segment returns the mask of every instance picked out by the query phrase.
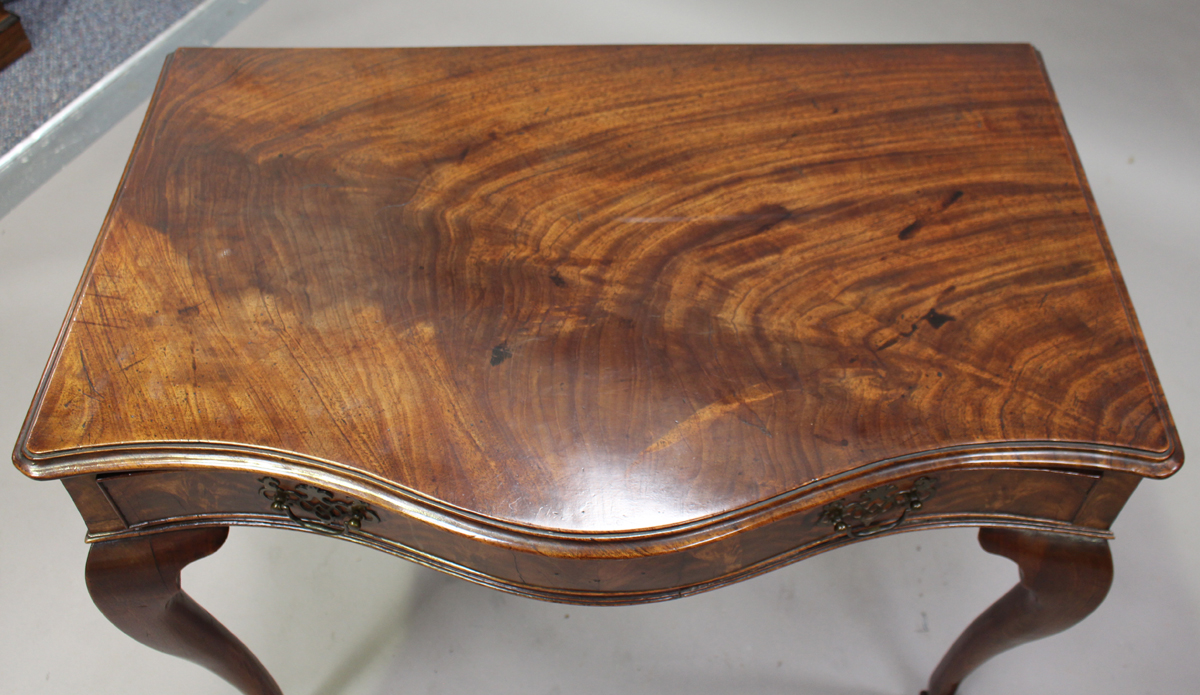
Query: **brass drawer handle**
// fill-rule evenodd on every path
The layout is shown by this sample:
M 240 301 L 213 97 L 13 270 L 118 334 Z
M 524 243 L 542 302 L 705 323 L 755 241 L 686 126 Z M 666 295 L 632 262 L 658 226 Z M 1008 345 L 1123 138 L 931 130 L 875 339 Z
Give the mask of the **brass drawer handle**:
M 835 531 L 853 538 L 861 538 L 885 532 L 895 528 L 904 521 L 908 511 L 921 509 L 924 501 L 932 497 L 936 490 L 937 479 L 923 476 L 914 481 L 910 490 L 897 490 L 897 485 L 889 484 L 866 490 L 860 494 L 858 500 L 847 502 L 839 500 L 825 506 L 817 521 L 818 525 L 832 525 Z M 891 521 L 874 524 L 875 519 L 896 509 L 901 508 L 899 517 Z
M 309 530 L 328 535 L 342 535 L 359 531 L 365 520 L 380 521 L 380 516 L 365 503 L 336 497 L 334 493 L 309 485 L 301 483 L 290 489 L 271 476 L 258 479 L 263 486 L 260 492 L 271 501 L 271 508 L 285 513 L 292 521 Z M 314 515 L 318 519 L 307 519 L 298 516 L 292 509 L 293 504 Z

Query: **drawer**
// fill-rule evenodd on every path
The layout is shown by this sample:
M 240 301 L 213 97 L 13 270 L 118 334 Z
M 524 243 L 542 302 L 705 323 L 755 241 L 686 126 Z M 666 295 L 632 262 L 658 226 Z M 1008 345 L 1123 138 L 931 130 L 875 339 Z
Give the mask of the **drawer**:
M 603 540 L 488 526 L 479 520 L 448 520 L 447 511 L 435 510 L 415 514 L 286 478 L 216 470 L 170 470 L 100 477 L 99 484 L 131 530 L 198 522 L 267 524 L 337 532 L 358 512 L 359 528 L 349 532 L 353 539 L 474 581 L 522 594 L 567 601 L 628 603 L 681 595 L 732 581 L 871 535 L 935 526 L 992 524 L 1090 532 L 1070 526 L 1100 476 L 1085 472 L 1043 469 L 966 468 L 940 471 L 825 490 L 761 505 L 760 509 L 679 531 Z M 272 508 L 280 494 L 285 504 L 286 509 Z M 845 527 L 838 524 L 832 511 L 839 511 Z M 901 504 L 916 497 L 918 505 Z

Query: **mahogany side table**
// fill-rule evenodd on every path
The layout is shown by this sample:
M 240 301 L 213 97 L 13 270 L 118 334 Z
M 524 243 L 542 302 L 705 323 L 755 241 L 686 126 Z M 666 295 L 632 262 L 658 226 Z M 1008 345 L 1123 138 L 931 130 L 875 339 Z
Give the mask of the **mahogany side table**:
M 921 528 L 979 525 L 982 548 L 1019 564 L 1021 582 L 966 629 L 931 677 L 929 694 L 946 695 L 992 654 L 1075 625 L 1103 601 L 1112 577 L 1109 527 L 1140 479 L 1167 477 L 1182 465 L 1182 449 L 1093 201 L 1037 52 L 1027 45 L 960 46 L 725 46 L 318 50 L 179 49 L 167 63 L 127 168 L 14 451 L 15 463 L 32 478 L 62 480 L 88 524 L 87 586 L 101 612 L 136 640 L 205 665 L 248 694 L 280 692 L 256 657 L 180 589 L 180 568 L 219 549 L 231 524 L 335 534 L 501 590 L 562 602 L 611 605 L 673 598 L 726 584 L 863 538 Z

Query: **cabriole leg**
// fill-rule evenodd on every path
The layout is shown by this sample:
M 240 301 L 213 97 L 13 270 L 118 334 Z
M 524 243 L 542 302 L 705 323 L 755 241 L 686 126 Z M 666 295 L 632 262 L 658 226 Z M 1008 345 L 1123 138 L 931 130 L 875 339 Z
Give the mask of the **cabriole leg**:
M 87 586 L 95 604 L 110 621 L 129 636 L 154 649 L 189 660 L 211 670 L 248 695 L 281 695 L 279 687 L 254 655 L 233 635 L 180 588 L 180 572 L 187 564 L 214 553 L 223 544 L 228 534 L 228 527 L 212 527 L 159 533 L 134 538 L 97 542 L 91 546 L 85 572 Z
M 1020 568 L 1020 582 L 976 619 L 955 642 L 932 675 L 928 690 L 922 695 L 954 695 L 961 681 L 977 667 L 995 655 L 1024 643 L 1060 632 L 1078 623 L 1100 605 L 1109 590 L 1112 578 L 1112 563 L 1107 540 L 997 528 L 982 528 L 978 540 L 985 551 L 1012 559 Z

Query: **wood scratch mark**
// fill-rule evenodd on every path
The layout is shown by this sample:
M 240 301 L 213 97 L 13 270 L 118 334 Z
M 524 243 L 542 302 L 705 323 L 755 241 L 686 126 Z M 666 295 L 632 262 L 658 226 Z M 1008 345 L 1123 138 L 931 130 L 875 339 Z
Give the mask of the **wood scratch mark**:
M 902 240 L 907 240 L 911 238 L 923 227 L 924 222 L 920 217 L 899 232 L 899 238 Z M 938 209 L 931 212 L 934 214 L 944 211 L 961 199 L 964 193 L 961 190 L 954 191 L 941 201 Z
M 717 215 L 671 216 L 637 217 L 621 217 L 616 220 L 625 223 L 636 223 L 651 224 L 685 222 L 732 222 L 765 220 L 782 221 L 790 216 L 775 213 L 765 214 Z
M 392 204 L 381 206 L 376 212 L 376 214 L 382 213 L 385 210 L 399 208 L 404 208 L 408 206 L 412 201 L 411 200 L 403 203 Z
M 95 322 L 76 318 L 72 321 L 76 323 L 97 326 L 107 328 L 111 328 L 121 330 L 125 327 L 101 322 Z
M 902 338 L 907 338 L 913 335 L 918 329 L 921 321 L 925 321 L 936 330 L 940 328 L 950 321 L 957 321 L 955 317 L 937 311 L 936 308 L 931 308 L 927 313 L 911 324 L 910 330 L 906 331 L 899 331 L 898 335 L 894 336 L 875 348 L 876 352 L 885 349 L 894 345 Z
M 885 349 L 894 345 L 900 340 L 901 336 L 906 335 L 912 335 L 911 334 L 902 334 L 894 336 L 878 346 L 875 351 L 877 351 Z
M 82 350 L 81 348 L 79 351 L 79 355 L 81 367 L 86 380 L 91 391 L 90 397 L 98 399 L 103 399 L 103 396 L 98 392 L 90 375 Z
M 923 225 L 921 220 L 916 220 L 900 231 L 899 236 L 900 239 L 905 240 L 910 239 Z
M 753 403 L 775 397 L 776 393 L 764 383 L 758 383 L 728 399 L 707 405 L 697 410 L 689 417 L 678 424 L 646 448 L 642 453 L 652 453 L 668 447 L 697 432 L 706 424 L 723 416 L 739 410 Z M 766 428 L 740 417 L 741 420 L 770 436 Z

